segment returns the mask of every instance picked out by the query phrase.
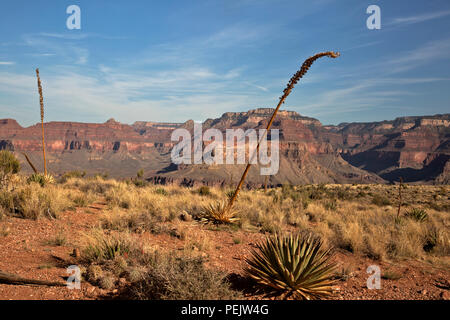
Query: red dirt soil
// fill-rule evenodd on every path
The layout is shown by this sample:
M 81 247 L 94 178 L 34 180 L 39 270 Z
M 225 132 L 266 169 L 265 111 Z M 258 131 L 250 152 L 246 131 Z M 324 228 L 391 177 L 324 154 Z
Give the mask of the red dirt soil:
M 0 221 L 0 230 L 4 231 L 0 236 L 0 270 L 28 278 L 65 282 L 64 277 L 68 276 L 65 269 L 70 265 L 77 263 L 72 254 L 82 233 L 97 225 L 104 209 L 104 205 L 96 204 L 86 208 L 79 208 L 75 211 L 63 212 L 57 220 L 41 219 L 36 221 L 9 217 Z M 433 267 L 425 262 L 409 260 L 397 262 L 375 261 L 368 258 L 354 255 L 344 251 L 337 251 L 335 258 L 338 264 L 348 270 L 347 279 L 338 281 L 333 299 L 443 299 L 450 299 L 450 271 L 442 268 Z M 264 234 L 239 231 L 217 230 L 199 225 L 195 222 L 182 222 L 191 237 L 199 234 L 199 228 L 207 238 L 211 248 L 201 253 L 205 258 L 207 267 L 220 269 L 238 277 L 244 274 L 245 260 L 255 243 L 263 239 Z M 47 299 L 56 300 L 68 300 L 113 298 L 119 295 L 120 289 L 104 290 L 83 281 L 80 290 L 71 290 L 66 287 L 55 287 L 0 284 L 0 299 L 37 300 Z M 184 241 L 166 234 L 157 235 L 145 233 L 139 236 L 146 243 L 157 245 L 168 250 L 184 250 Z M 366 282 L 369 275 L 366 271 L 369 265 L 378 265 L 382 272 L 387 272 L 401 276 L 398 280 L 381 279 L 381 290 L 368 290 Z M 50 243 L 62 231 L 67 241 L 60 246 Z M 260 299 L 265 297 L 245 289 L 245 299 Z

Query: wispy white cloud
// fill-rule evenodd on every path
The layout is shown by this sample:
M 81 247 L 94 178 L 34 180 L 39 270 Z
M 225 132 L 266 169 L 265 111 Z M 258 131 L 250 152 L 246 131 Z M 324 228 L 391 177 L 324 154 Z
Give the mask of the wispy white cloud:
M 383 62 L 384 67 L 388 68 L 390 73 L 397 73 L 402 72 L 422 66 L 422 65 L 435 63 L 437 60 L 446 59 L 450 58 L 448 52 L 450 52 L 450 39 L 441 39 L 428 42 L 413 50 L 407 51 L 396 57 L 394 57 Z
M 65 38 L 50 37 L 46 34 L 24 34 L 22 37 L 25 44 L 26 45 L 36 51 L 31 54 L 38 56 L 56 56 L 64 60 L 64 62 L 71 64 L 78 64 L 83 65 L 88 62 L 89 54 L 89 50 L 81 44 Z
M 445 10 L 447 11 L 440 11 L 427 13 L 413 16 L 405 17 L 401 17 L 393 19 L 388 25 L 408 25 L 423 22 L 440 18 L 450 15 L 450 10 Z
M 366 110 L 373 110 L 382 106 L 387 106 L 392 105 L 401 106 L 406 97 L 419 94 L 421 93 L 408 89 L 410 85 L 443 81 L 450 81 L 450 78 L 376 78 L 354 81 L 348 81 L 339 85 L 339 88 L 328 90 L 314 97 L 314 103 L 309 97 L 301 97 L 306 100 L 300 105 L 291 105 L 301 113 L 308 114 L 314 116 L 334 115 L 339 115 L 346 112 L 360 112 Z
M 238 80 L 239 72 L 232 70 L 225 73 L 228 77 L 205 67 L 175 69 L 177 70 L 154 72 L 150 75 L 116 69 L 112 67 L 101 65 L 97 71 L 89 75 L 78 72 L 72 68 L 47 69 L 45 74 L 41 75 L 44 91 L 44 98 L 48 112 L 48 119 L 55 120 L 60 119 L 64 115 L 68 116 L 66 120 L 101 121 L 110 117 L 129 123 L 142 119 L 165 121 L 169 119 L 176 121 L 185 121 L 194 115 L 198 118 L 215 117 L 230 110 L 247 109 L 267 102 L 267 94 L 261 96 L 261 89 Z M 36 85 L 34 75 L 0 72 L 0 105 L 7 105 L 7 99 L 2 97 L 2 93 L 21 95 L 21 99 L 1 112 L 11 113 L 14 108 L 28 109 L 31 100 L 36 99 Z
M 382 43 L 382 41 L 373 41 L 371 42 L 364 43 L 362 44 L 356 45 L 340 50 L 342 52 L 346 52 L 352 50 L 364 48 L 371 46 L 377 45 Z
M 0 65 L 14 65 L 15 63 L 16 62 L 10 61 L 0 61 Z
M 98 38 L 112 40 L 120 40 L 129 39 L 128 37 L 122 36 L 116 36 L 104 35 L 96 33 L 85 33 L 87 32 L 72 34 L 74 33 L 52 33 L 43 32 L 36 34 L 39 36 L 53 38 L 69 40 L 81 40 L 89 38 Z
M 57 54 L 55 53 L 33 53 L 29 54 L 25 54 L 27 55 L 37 57 L 47 57 L 54 56 Z

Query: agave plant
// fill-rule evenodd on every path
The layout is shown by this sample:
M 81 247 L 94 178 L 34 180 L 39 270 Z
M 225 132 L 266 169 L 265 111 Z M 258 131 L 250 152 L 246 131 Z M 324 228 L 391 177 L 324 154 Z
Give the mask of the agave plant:
M 240 219 L 236 216 L 237 212 L 229 207 L 225 201 L 220 201 L 218 202 L 209 204 L 203 207 L 198 216 L 201 222 L 205 223 L 222 224 L 231 224 L 236 222 Z
M 49 174 L 34 173 L 27 179 L 28 183 L 33 182 L 38 183 L 43 187 L 48 184 L 51 184 L 55 182 L 55 180 L 53 176 Z
M 330 249 L 326 250 L 322 250 L 322 240 L 308 232 L 295 235 L 283 236 L 277 234 L 271 237 L 267 238 L 265 242 L 257 244 L 257 249 L 252 252 L 252 257 L 246 260 L 248 266 L 245 270 L 249 276 L 260 284 L 275 291 L 281 293 L 283 298 L 292 298 L 305 300 L 318 299 L 331 295 L 333 291 L 335 264 L 330 262 Z
M 406 213 L 406 216 L 419 222 L 422 222 L 428 219 L 428 215 L 426 211 L 422 209 L 415 208 L 410 211 Z

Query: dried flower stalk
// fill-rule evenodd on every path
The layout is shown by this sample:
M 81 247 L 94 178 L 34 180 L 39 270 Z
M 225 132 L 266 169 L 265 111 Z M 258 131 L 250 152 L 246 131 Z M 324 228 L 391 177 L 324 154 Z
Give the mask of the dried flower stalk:
M 327 51 L 329 52 L 325 52 L 319 53 L 305 60 L 301 67 L 292 77 L 288 83 L 286 88 L 283 90 L 283 94 L 280 98 L 280 100 L 270 119 L 266 128 L 265 135 L 269 131 L 271 127 L 277 113 L 279 109 L 286 99 L 291 92 L 297 82 L 306 74 L 308 70 L 315 61 L 316 60 L 322 57 L 327 56 L 331 58 L 336 58 L 340 56 L 339 52 Z M 247 175 L 251 165 L 251 161 L 250 160 L 246 167 L 239 183 L 233 195 L 228 204 L 228 209 L 232 209 L 231 208 L 234 202 L 237 197 L 240 190 Z M 259 151 L 261 140 L 265 138 L 264 134 L 259 141 L 256 148 L 255 152 L 251 160 Z
M 44 128 L 44 110 L 43 95 L 40 77 L 39 74 L 39 70 L 37 67 L 36 72 L 38 88 L 40 99 L 40 114 L 41 118 L 42 136 L 42 142 L 43 154 L 44 170 L 44 174 L 47 175 L 46 158 L 45 151 L 45 147 Z

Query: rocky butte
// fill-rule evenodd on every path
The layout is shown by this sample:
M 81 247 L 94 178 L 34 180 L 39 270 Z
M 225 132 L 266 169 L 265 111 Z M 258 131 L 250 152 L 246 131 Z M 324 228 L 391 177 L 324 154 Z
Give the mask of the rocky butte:
M 363 123 L 343 123 L 336 126 L 323 126 L 318 119 L 303 116 L 293 111 L 280 110 L 272 128 L 280 130 L 280 171 L 275 175 L 269 177 L 269 185 L 312 183 L 384 183 L 396 181 L 401 177 L 408 183 L 421 183 L 449 184 L 450 175 L 450 114 L 412 117 L 403 117 L 390 121 Z M 235 185 L 242 172 L 244 165 L 174 165 L 170 159 L 170 151 L 175 143 L 171 141 L 172 130 L 182 127 L 192 131 L 193 121 L 189 120 L 184 123 L 163 123 L 139 121 L 131 125 L 119 123 L 111 119 L 104 123 L 50 122 L 44 124 L 50 172 L 56 175 L 72 170 L 84 170 L 89 174 L 106 173 L 115 178 L 135 176 L 138 169 L 144 169 L 145 176 L 149 181 L 166 184 L 173 183 L 190 186 L 198 184 L 219 185 Z M 26 153 L 37 167 L 42 167 L 40 125 L 22 127 L 14 119 L 0 119 L 0 148 L 14 151 L 23 163 L 24 172 L 31 171 L 22 154 Z M 243 112 L 229 112 L 216 119 L 208 119 L 203 124 L 203 129 L 216 128 L 224 132 L 228 129 L 264 129 L 273 110 L 269 108 L 261 108 Z M 253 166 L 246 181 L 249 187 L 263 185 L 265 177 L 260 175 L 257 166 Z

